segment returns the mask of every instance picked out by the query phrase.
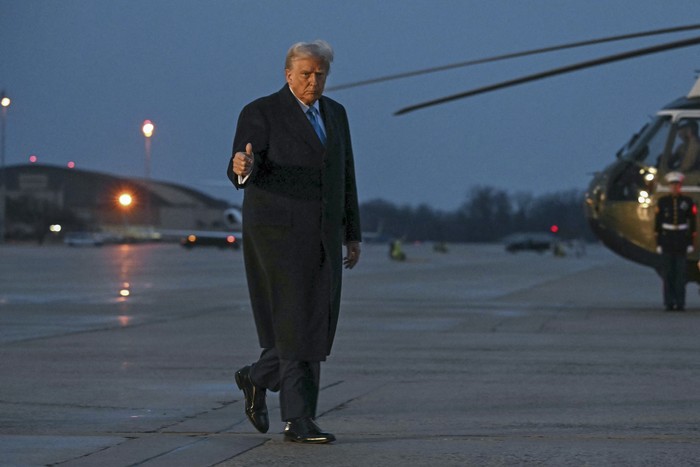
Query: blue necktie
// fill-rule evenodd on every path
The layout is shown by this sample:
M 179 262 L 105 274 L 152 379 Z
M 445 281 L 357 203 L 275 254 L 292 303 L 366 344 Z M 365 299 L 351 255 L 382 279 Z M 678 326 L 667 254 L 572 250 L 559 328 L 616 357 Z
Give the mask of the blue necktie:
M 319 123 L 317 115 L 317 111 L 314 107 L 310 107 L 306 112 L 307 116 L 318 136 L 322 144 L 325 146 L 326 142 L 326 137 L 322 128 Z

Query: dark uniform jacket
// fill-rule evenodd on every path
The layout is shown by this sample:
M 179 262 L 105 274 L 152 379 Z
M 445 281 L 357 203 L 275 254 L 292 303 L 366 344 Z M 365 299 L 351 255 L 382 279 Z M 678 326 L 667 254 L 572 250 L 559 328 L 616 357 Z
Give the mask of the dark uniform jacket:
M 353 156 L 347 117 L 343 106 L 324 95 L 319 102 L 328 141 L 324 147 L 291 91 L 286 84 L 279 92 L 259 99 L 247 105 L 240 113 L 232 153 L 244 152 L 247 142 L 252 144 L 255 163 L 250 177 L 241 186 L 230 162 L 227 173 L 236 188 L 245 188 L 243 207 L 243 248 L 249 292 L 260 345 L 264 348 L 276 347 L 282 360 L 322 361 L 330 354 L 339 314 L 342 268 L 342 243 L 361 240 L 361 235 Z
M 681 195 L 676 196 L 672 195 L 668 195 L 658 199 L 656 211 L 655 228 L 657 239 L 657 245 L 662 248 L 662 252 L 666 254 L 685 255 L 689 245 L 693 245 L 693 241 L 696 230 L 696 218 L 697 210 L 694 201 L 689 197 Z

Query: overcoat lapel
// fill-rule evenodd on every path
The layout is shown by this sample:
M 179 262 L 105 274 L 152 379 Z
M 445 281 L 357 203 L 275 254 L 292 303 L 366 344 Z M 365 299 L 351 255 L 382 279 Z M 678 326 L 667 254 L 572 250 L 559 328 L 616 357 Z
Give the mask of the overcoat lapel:
M 330 152 L 330 149 L 336 141 L 336 136 L 338 131 L 336 126 L 337 124 L 337 119 L 335 114 L 330 106 L 326 104 L 326 99 L 322 96 L 319 101 L 320 103 L 320 107 L 326 133 L 326 152 Z
M 285 122 L 288 126 L 291 134 L 295 135 L 311 146 L 314 151 L 322 154 L 326 150 L 310 122 L 302 110 L 296 98 L 286 84 L 280 92 L 281 103 L 286 107 L 286 111 L 280 112 L 284 116 Z M 324 125 L 327 123 L 324 118 Z

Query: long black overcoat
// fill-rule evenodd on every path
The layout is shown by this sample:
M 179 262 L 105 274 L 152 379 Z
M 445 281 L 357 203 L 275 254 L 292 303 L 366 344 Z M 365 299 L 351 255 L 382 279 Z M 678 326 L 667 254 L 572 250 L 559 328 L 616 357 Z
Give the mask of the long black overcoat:
M 327 135 L 326 147 L 322 144 L 293 94 L 286 84 L 280 91 L 252 102 L 241 111 L 233 144 L 233 154 L 244 151 L 247 143 L 252 143 L 255 163 L 253 171 L 244 184 L 240 184 L 229 161 L 228 176 L 237 188 L 245 188 L 243 204 L 243 249 L 248 286 L 259 342 L 262 348 L 276 347 L 281 358 L 290 360 L 323 361 L 330 354 L 339 315 L 342 270 L 343 242 L 361 241 L 361 235 L 353 156 L 347 116 L 343 106 L 324 96 L 318 100 Z

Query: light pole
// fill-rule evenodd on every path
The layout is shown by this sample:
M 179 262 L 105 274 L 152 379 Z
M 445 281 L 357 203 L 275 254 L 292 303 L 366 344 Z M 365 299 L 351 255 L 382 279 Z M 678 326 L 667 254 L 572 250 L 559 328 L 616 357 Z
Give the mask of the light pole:
M 149 120 L 144 120 L 142 127 L 142 131 L 145 138 L 145 177 L 147 193 L 146 194 L 146 216 L 149 228 L 149 237 L 152 233 L 153 225 L 151 206 L 151 185 L 150 181 L 151 163 L 151 138 L 155 129 L 155 125 Z
M 7 110 L 11 102 L 10 98 L 6 96 L 4 89 L 0 94 L 1 119 L 0 142 L 0 244 L 4 244 L 5 240 L 6 220 L 6 186 L 5 163 L 5 140 L 6 122 Z

